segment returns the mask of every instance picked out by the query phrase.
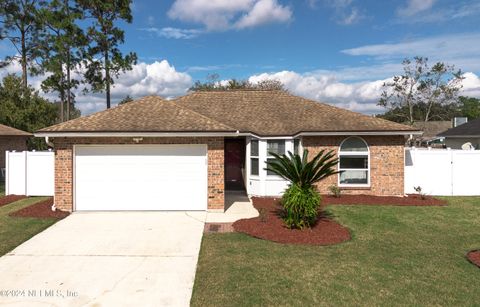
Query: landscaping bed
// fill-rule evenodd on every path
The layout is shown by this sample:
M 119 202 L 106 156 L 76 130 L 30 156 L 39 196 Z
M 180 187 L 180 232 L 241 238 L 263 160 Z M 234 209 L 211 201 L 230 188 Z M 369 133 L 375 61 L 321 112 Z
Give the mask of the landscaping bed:
M 480 268 L 480 250 L 473 250 L 475 251 L 470 251 L 467 255 L 467 259 L 473 264 Z
M 404 206 L 443 206 L 447 205 L 447 201 L 428 196 L 424 196 L 424 199 L 419 195 L 414 194 L 410 194 L 406 197 L 384 196 L 378 196 L 366 195 L 360 194 L 362 195 L 341 195 L 340 197 L 336 197 L 332 195 L 322 195 L 322 204 L 325 205 L 381 205 Z
M 9 216 L 14 217 L 22 217 L 45 218 L 51 218 L 62 219 L 69 215 L 69 212 L 62 211 L 58 210 L 54 211 L 51 210 L 51 206 L 53 205 L 53 196 L 47 199 L 33 204 L 29 206 L 14 212 L 10 213 Z
M 254 237 L 280 243 L 296 244 L 319 245 L 330 245 L 340 243 L 351 239 L 349 230 L 324 214 L 320 215 L 316 223 L 312 228 L 303 230 L 291 229 L 286 228 L 281 217 L 282 213 L 282 209 L 277 198 L 257 198 L 255 197 L 251 199 L 254 206 L 260 213 L 260 216 L 250 219 L 245 219 L 237 221 L 232 225 L 235 231 L 247 234 Z
M 25 198 L 27 197 L 23 195 L 8 195 L 6 196 L 0 197 L 0 207 L 11 203 Z

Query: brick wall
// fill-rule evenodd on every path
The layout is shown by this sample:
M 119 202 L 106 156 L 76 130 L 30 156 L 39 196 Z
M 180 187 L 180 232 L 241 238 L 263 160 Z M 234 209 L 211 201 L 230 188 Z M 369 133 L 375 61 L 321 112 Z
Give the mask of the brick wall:
M 130 138 L 54 138 L 53 142 L 55 146 L 55 204 L 60 210 L 73 211 L 73 145 L 100 144 L 137 144 Z M 208 209 L 224 209 L 224 146 L 223 137 L 199 138 L 189 138 L 144 138 L 140 144 L 206 144 L 208 149 Z
M 0 168 L 5 168 L 5 151 L 10 151 L 14 150 L 19 151 L 23 151 L 27 150 L 27 138 L 25 137 L 13 136 L 0 136 Z
M 404 196 L 404 148 L 405 140 L 404 136 L 364 136 L 363 139 L 367 142 L 370 152 L 370 182 L 371 184 L 369 188 L 343 188 L 341 193 L 350 194 L 363 194 Z M 309 150 L 311 158 L 322 149 L 334 150 L 337 155 L 341 142 L 347 137 L 343 136 L 323 136 L 321 137 L 302 137 L 302 143 L 303 147 Z M 338 184 L 338 175 L 334 175 L 317 184 L 321 193 L 329 193 L 328 188 L 329 186 Z

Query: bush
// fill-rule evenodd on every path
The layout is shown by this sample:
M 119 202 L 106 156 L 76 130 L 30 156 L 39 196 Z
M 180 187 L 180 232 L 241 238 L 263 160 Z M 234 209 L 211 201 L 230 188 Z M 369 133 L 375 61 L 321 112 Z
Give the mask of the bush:
M 331 185 L 329 188 L 329 190 L 334 197 L 339 198 L 341 197 L 341 190 L 338 186 L 334 185 Z
M 316 183 L 332 175 L 339 173 L 335 169 L 338 162 L 333 151 L 328 151 L 322 150 L 310 160 L 308 158 L 308 150 L 305 149 L 302 156 L 288 152 L 288 155 L 278 155 L 274 153 L 269 153 L 276 158 L 267 162 L 267 169 L 282 177 L 290 182 L 289 188 L 285 192 L 282 199 L 282 204 L 286 213 L 284 219 L 285 224 L 289 228 L 298 228 L 302 229 L 311 226 L 315 223 L 319 210 L 321 198 L 314 185 Z
M 284 222 L 288 228 L 294 228 L 303 229 L 312 226 L 316 221 L 321 201 L 320 195 L 313 186 L 302 188 L 295 184 L 292 184 L 285 192 L 282 198 L 282 204 L 285 211 Z

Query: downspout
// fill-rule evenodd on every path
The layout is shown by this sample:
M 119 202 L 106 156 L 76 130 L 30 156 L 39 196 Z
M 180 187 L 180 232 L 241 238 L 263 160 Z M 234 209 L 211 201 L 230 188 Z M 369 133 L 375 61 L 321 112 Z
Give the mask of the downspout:
M 48 146 L 53 148 L 54 146 L 54 144 L 53 143 L 49 141 L 49 137 L 47 136 L 45 136 L 45 142 Z M 54 203 L 52 204 L 51 209 L 52 211 L 56 211 L 56 209 L 55 200 Z M 54 198 L 55 199 L 55 195 Z

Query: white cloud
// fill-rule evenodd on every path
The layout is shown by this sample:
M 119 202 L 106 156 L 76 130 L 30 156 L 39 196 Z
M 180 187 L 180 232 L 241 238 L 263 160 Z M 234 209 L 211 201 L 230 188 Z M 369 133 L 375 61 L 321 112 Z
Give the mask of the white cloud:
M 208 31 L 223 31 L 231 29 L 241 29 L 276 22 L 287 22 L 291 20 L 292 16 L 292 12 L 290 7 L 282 5 L 276 0 L 237 0 L 233 1 L 229 0 L 176 0 L 168 12 L 168 16 L 172 19 L 199 24 L 203 25 Z
M 437 61 L 447 62 L 454 65 L 459 68 L 465 67 L 472 71 L 480 70 L 480 33 L 465 33 L 461 34 L 457 34 L 415 39 L 403 42 L 368 45 L 342 50 L 342 53 L 355 56 L 369 56 L 383 60 L 398 60 L 406 57 L 421 56 L 425 56 L 429 58 L 430 62 Z
M 333 8 L 335 12 L 333 18 L 338 24 L 345 25 L 351 25 L 357 23 L 366 17 L 364 13 L 360 9 L 354 5 L 354 0 L 324 0 L 324 2 L 328 7 Z M 316 2 L 311 6 L 311 8 L 315 6 Z
M 434 4 L 437 0 L 407 0 L 406 6 L 402 7 L 397 10 L 397 14 L 404 17 L 408 17 L 430 9 Z
M 143 63 L 139 63 L 133 66 L 132 70 L 120 75 L 111 89 L 111 97 L 113 106 L 128 95 L 134 98 L 138 98 L 148 95 L 157 95 L 168 98 L 185 94 L 193 83 L 191 76 L 183 72 L 178 72 L 167 60 L 157 61 L 150 64 Z M 82 88 L 75 90 L 76 98 L 76 107 L 81 110 L 83 116 L 106 108 L 105 93 L 94 93 L 82 94 Z M 15 62 L 0 71 L 0 80 L 9 73 L 21 74 L 21 67 L 18 62 Z M 45 76 L 29 77 L 29 84 L 35 89 L 40 90 L 40 86 Z M 47 93 L 39 92 L 44 96 L 52 101 L 57 100 L 56 93 Z
M 433 23 L 446 22 L 452 20 L 470 18 L 468 17 L 476 18 L 480 12 L 480 4 L 477 0 L 463 1 L 451 1 L 446 5 L 431 9 L 435 1 L 428 0 L 426 1 L 419 0 L 409 1 L 408 6 L 397 9 L 397 13 L 398 19 L 393 21 L 397 23 Z
M 475 74 L 471 72 L 468 72 L 463 74 L 464 79 L 462 80 L 462 84 L 463 86 L 461 92 L 461 94 L 467 96 L 480 98 L 480 77 Z
M 170 27 L 158 28 L 154 27 L 150 27 L 148 28 L 143 28 L 139 29 L 148 32 L 153 33 L 160 37 L 170 38 L 177 39 L 191 39 L 197 37 L 200 33 L 201 35 L 202 31 L 198 29 L 183 29 Z

